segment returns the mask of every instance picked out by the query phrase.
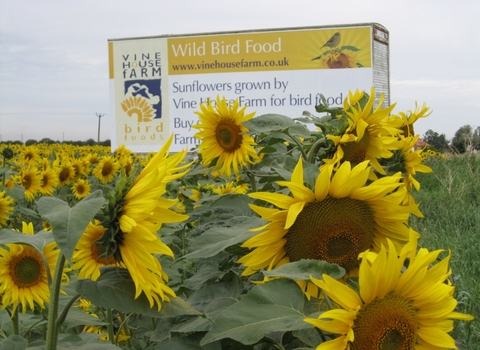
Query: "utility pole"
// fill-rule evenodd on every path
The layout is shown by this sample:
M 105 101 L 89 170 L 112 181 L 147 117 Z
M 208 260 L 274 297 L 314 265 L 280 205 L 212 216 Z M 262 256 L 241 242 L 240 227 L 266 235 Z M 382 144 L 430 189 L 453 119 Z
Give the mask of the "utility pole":
M 99 119 L 98 120 L 98 134 L 97 143 L 99 143 L 100 139 L 100 120 L 102 116 L 103 118 L 104 114 L 95 113 L 97 114 L 95 115 L 97 115 Z

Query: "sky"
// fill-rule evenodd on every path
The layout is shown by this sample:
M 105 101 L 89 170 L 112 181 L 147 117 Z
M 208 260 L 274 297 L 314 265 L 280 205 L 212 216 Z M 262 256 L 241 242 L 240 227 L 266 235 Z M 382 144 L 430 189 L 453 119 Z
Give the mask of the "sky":
M 430 129 L 451 138 L 462 125 L 480 126 L 480 118 L 478 104 L 480 97 L 480 69 L 477 61 L 480 56 L 480 2 L 476 0 L 454 2 L 445 0 L 371 1 L 348 0 L 327 2 L 321 1 L 245 0 L 241 1 L 213 0 L 206 1 L 88 0 L 77 1 L 65 0 L 0 0 L 0 141 L 50 138 L 59 141 L 97 139 L 100 120 L 100 140 L 110 139 L 114 129 L 114 120 L 110 112 L 110 100 L 108 70 L 108 39 L 178 34 L 290 27 L 319 26 L 376 22 L 388 28 L 390 36 L 390 86 L 391 102 L 397 103 L 393 113 L 415 109 L 415 102 L 427 104 L 433 111 L 430 117 L 417 121 L 415 132 L 421 135 Z

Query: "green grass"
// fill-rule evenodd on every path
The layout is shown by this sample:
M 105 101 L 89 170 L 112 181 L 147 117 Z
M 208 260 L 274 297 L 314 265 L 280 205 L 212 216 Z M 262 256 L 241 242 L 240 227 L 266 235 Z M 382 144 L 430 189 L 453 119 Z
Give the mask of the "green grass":
M 419 245 L 430 250 L 443 249 L 452 251 L 451 263 L 453 283 L 456 287 L 455 296 L 459 302 L 458 310 L 475 316 L 475 320 L 471 322 L 457 322 L 453 334 L 458 343 L 459 349 L 480 349 L 480 157 L 473 155 L 453 156 L 446 160 L 428 159 L 426 163 L 434 170 L 429 174 L 419 174 L 415 177 L 421 182 L 421 190 L 413 194 L 419 205 L 425 218 L 412 218 L 411 224 L 421 235 Z

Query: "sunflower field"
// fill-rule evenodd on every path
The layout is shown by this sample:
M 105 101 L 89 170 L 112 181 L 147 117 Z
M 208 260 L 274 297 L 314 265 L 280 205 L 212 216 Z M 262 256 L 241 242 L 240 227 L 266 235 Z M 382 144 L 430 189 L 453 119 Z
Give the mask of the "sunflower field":
M 113 151 L 108 147 L 96 146 L 0 144 L 0 349 L 247 349 L 388 350 L 477 349 L 480 345 L 480 334 L 474 318 L 480 315 L 475 282 L 470 283 L 451 267 L 466 264 L 460 273 L 480 273 L 478 258 L 472 254 L 468 263 L 454 250 L 463 232 L 441 219 L 444 213 L 460 207 L 451 201 L 460 186 L 446 156 L 430 150 L 413 150 L 419 136 L 414 133 L 414 122 L 432 113 L 426 105 L 407 112 L 394 112 L 395 105 L 383 107 L 383 98 L 371 90 L 350 92 L 342 107 L 329 107 L 326 101 L 297 119 L 275 114 L 260 115 L 218 96 L 215 104 L 203 104 L 196 113 L 198 148 L 170 154 L 171 137 L 157 153 L 136 154 L 122 146 Z M 471 225 L 479 223 L 480 188 L 468 186 L 460 199 L 472 210 Z M 478 184 L 480 161 L 473 159 L 468 162 L 473 182 Z M 464 247 L 478 246 L 478 231 L 469 234 Z

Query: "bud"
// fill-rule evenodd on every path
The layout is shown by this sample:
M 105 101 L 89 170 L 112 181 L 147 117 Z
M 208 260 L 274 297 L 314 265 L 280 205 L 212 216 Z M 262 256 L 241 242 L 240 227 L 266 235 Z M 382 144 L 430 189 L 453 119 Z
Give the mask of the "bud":
M 3 157 L 7 160 L 9 160 L 13 158 L 14 156 L 14 152 L 11 148 L 7 147 L 8 148 L 5 148 L 2 152 Z

